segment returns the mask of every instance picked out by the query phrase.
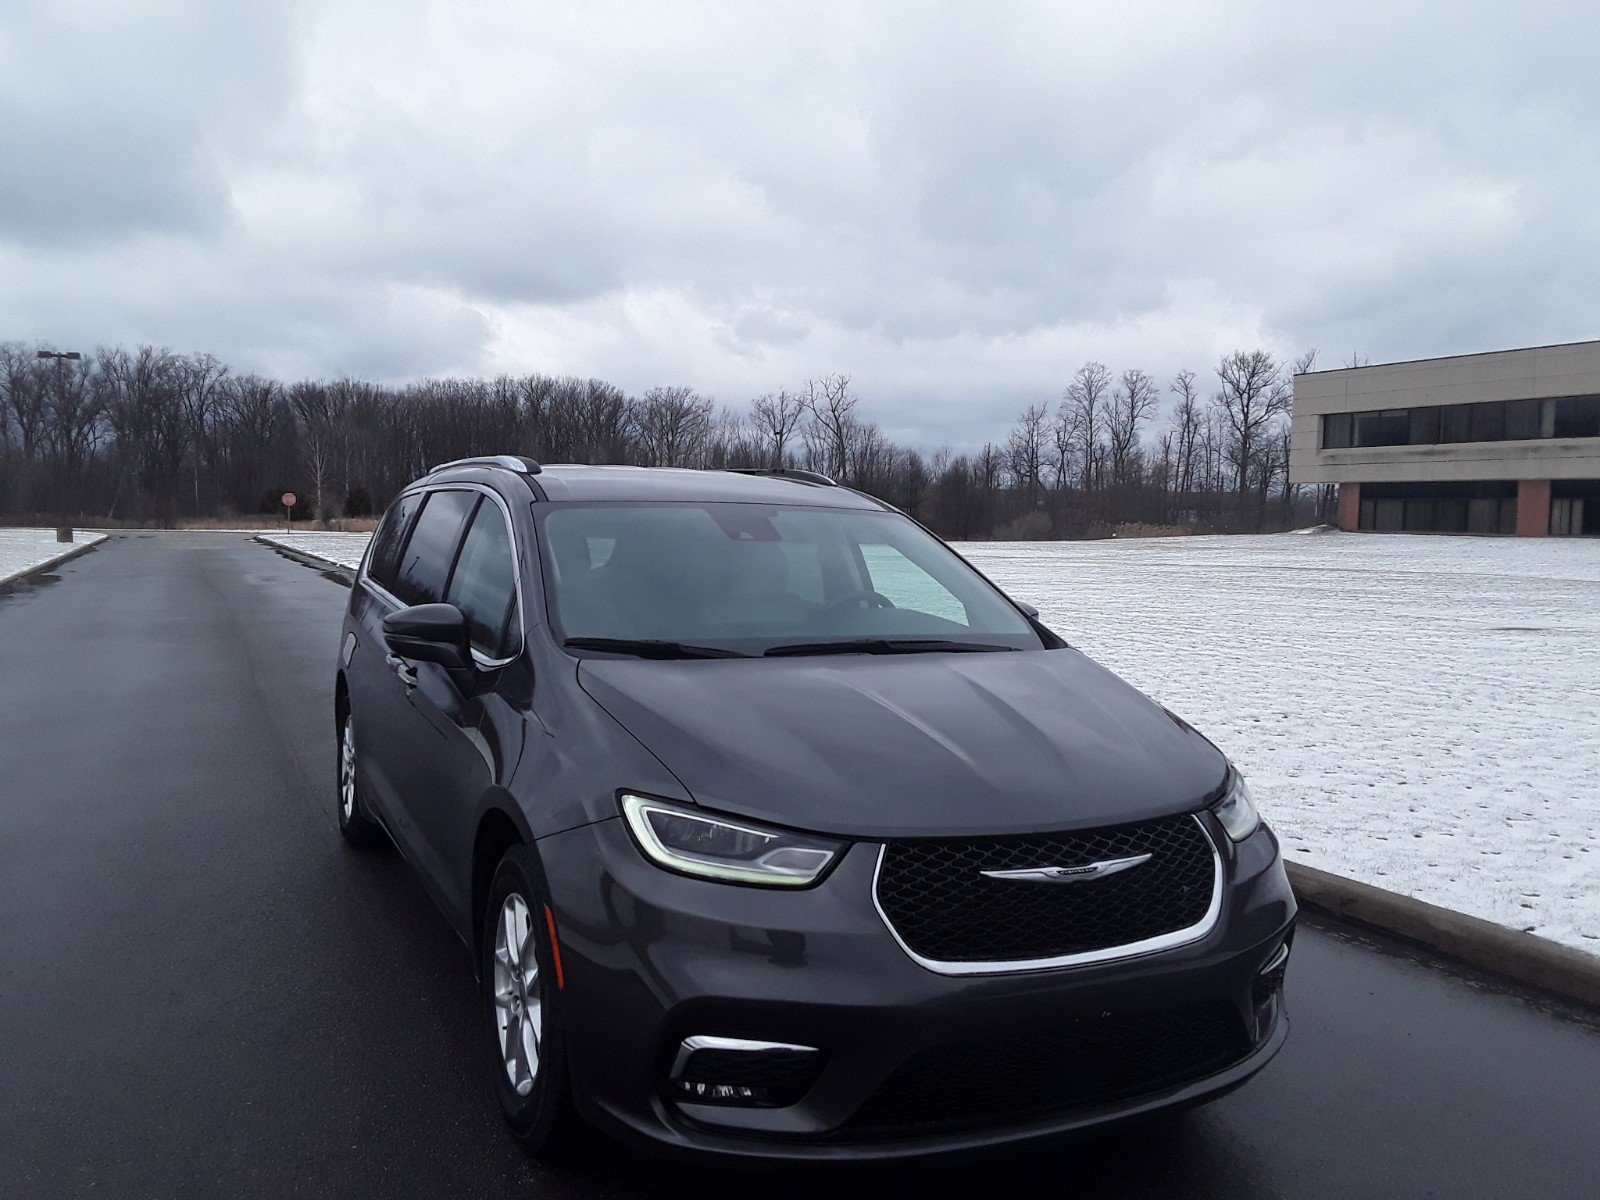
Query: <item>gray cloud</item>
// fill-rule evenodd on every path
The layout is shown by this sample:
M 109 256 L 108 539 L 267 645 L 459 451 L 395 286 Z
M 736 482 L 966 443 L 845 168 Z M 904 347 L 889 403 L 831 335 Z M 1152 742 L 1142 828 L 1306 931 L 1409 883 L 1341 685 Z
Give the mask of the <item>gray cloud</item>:
M 539 369 L 606 376 L 630 388 L 686 382 L 731 404 L 825 371 L 848 371 L 885 429 L 911 441 L 968 445 L 1000 434 L 1023 404 L 1055 398 L 1073 368 L 1090 357 L 1167 376 L 1244 344 L 1384 359 L 1595 336 L 1600 80 L 1588 60 L 1600 17 L 1583 3 L 1482 10 L 1403 2 L 1288 6 L 1274 3 L 676 5 L 343 0 L 314 6 L 164 2 L 132 8 L 102 4 L 9 6 L 0 20 L 0 335 L 89 343 L 145 341 L 211 350 L 243 369 L 405 378 L 429 372 Z

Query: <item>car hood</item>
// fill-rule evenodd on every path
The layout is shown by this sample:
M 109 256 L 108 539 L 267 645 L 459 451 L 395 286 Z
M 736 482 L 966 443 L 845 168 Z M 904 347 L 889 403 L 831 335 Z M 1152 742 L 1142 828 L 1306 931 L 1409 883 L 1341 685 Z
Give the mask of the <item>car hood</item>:
M 578 677 L 586 692 L 661 760 L 702 806 L 784 825 L 858 838 L 999 834 L 1092 827 L 1193 811 L 1218 792 L 1227 773 L 1224 755 L 1193 729 L 1076 650 L 675 661 L 589 658 L 582 661 Z

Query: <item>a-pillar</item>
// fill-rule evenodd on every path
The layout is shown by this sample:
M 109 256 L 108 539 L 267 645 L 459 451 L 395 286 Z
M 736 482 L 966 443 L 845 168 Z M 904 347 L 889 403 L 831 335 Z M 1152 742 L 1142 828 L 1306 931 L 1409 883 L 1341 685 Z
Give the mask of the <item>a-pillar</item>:
M 1549 535 L 1551 507 L 1551 480 L 1521 480 L 1518 487 L 1516 532 L 1519 537 L 1543 537 Z
M 1337 513 L 1336 524 L 1341 531 L 1353 532 L 1359 530 L 1360 508 L 1360 483 L 1340 483 L 1338 487 Z

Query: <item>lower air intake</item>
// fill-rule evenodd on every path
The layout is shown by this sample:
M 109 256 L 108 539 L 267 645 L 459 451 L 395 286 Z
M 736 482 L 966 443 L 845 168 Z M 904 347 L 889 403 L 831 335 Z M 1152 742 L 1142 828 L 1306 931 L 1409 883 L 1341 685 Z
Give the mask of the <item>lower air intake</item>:
M 840 1131 L 841 1137 L 870 1139 L 917 1136 L 960 1128 L 977 1128 L 1067 1113 L 1150 1095 L 1215 1073 L 1242 1059 L 1252 1049 L 1239 1013 L 1232 1005 L 1220 1001 L 1185 1007 L 1133 1013 L 1099 1014 L 1028 1033 L 927 1049 L 903 1063 L 872 1095 Z

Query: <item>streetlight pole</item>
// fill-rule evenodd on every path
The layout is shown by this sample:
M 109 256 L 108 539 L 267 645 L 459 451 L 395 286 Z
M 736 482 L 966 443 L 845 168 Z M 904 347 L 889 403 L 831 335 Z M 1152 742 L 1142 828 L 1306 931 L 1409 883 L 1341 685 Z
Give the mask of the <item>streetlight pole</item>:
M 65 390 L 63 372 L 63 364 L 68 361 L 75 362 L 81 360 L 82 356 L 80 352 L 61 352 L 46 350 L 37 350 L 36 358 L 42 360 L 54 360 L 56 364 L 56 371 L 58 382 L 58 399 L 64 399 Z
M 70 361 L 77 362 L 83 357 L 79 351 L 64 352 L 45 350 L 38 350 L 35 357 L 40 360 L 55 360 L 58 389 L 58 403 L 64 403 L 65 397 L 64 363 Z M 56 531 L 58 542 L 70 542 L 74 539 L 71 526 L 58 526 Z

